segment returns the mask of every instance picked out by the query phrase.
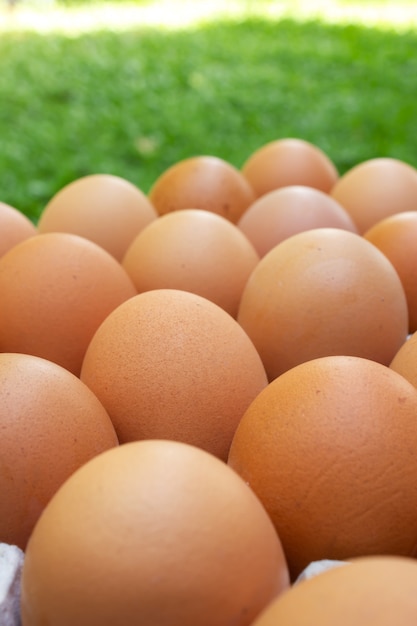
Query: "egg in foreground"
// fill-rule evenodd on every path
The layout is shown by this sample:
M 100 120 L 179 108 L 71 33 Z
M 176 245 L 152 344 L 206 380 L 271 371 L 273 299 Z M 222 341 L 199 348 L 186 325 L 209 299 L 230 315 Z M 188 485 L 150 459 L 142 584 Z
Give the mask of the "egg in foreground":
M 271 517 L 282 542 L 293 580 L 311 562 L 325 559 L 343 560 L 366 555 L 385 554 L 416 557 L 417 529 L 415 512 L 417 508 L 417 390 L 398 373 L 377 362 L 357 357 L 333 356 L 310 360 L 289 370 L 270 383 L 253 401 L 238 424 L 230 449 L 229 463 L 256 493 Z
M 386 557 L 380 556 L 355 559 L 345 565 L 323 573 L 294 587 L 271 603 L 255 621 L 252 626 L 341 626 L 414 626 L 417 621 L 417 562 L 410 558 Z
M 149 440 L 122 445 L 86 464 L 65 483 L 47 507 L 35 528 L 27 548 L 22 577 L 22 626 L 40 626 L 46 623 L 56 626 L 137 626 L 230 626 L 249 626 L 264 607 L 289 586 L 288 571 L 280 542 L 267 514 L 249 487 L 223 462 L 198 448 L 177 442 Z

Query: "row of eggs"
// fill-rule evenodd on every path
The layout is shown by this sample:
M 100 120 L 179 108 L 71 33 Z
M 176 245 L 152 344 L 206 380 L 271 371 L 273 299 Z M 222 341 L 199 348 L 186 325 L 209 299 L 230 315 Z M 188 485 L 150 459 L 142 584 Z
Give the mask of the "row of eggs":
M 4 414 L 1 421 L 2 507 L 0 540 L 29 548 L 23 588 L 23 626 L 36 626 L 47 611 L 56 624 L 132 623 L 126 595 L 103 602 L 109 569 L 120 572 L 120 586 L 132 587 L 122 573 L 138 567 L 128 555 L 149 545 L 149 558 L 141 558 L 143 623 L 251 624 L 257 615 L 314 558 L 345 558 L 377 552 L 413 555 L 414 463 L 400 473 L 405 453 L 412 457 L 417 394 L 411 380 L 416 351 L 407 336 L 415 331 L 413 233 L 417 223 L 417 174 L 413 167 L 394 159 L 374 159 L 357 166 L 341 178 L 324 152 L 300 139 L 283 139 L 264 146 L 239 171 L 217 157 L 194 157 L 174 165 L 156 181 L 148 196 L 122 178 L 100 174 L 79 179 L 61 190 L 46 206 L 36 227 L 10 207 L 0 206 L 28 229 L 4 250 L 0 262 L 0 380 Z M 82 541 L 87 599 L 75 604 L 65 591 L 73 587 Z M 102 564 L 112 525 L 120 527 L 113 557 Z M 376 499 L 363 486 L 383 476 Z M 193 579 L 196 606 L 187 608 L 191 592 L 182 596 Z M 215 532 L 222 534 L 223 547 L 211 554 Z M 97 593 L 103 606 L 81 611 Z M 160 608 L 164 590 L 178 603 Z M 278 439 L 273 436 L 278 406 L 282 412 Z M 190 543 L 196 525 L 207 529 Z M 339 546 L 334 534 L 341 529 L 346 540 Z M 218 593 L 223 595 L 216 614 L 212 604 Z M 142 526 L 131 528 L 148 507 Z M 231 466 L 252 489 L 230 474 Z M 403 521 L 393 533 L 392 516 Z M 276 483 L 277 473 L 283 476 L 281 494 Z M 357 416 L 345 430 L 349 412 Z M 369 539 L 366 532 L 372 524 L 377 528 Z M 276 513 L 278 498 L 285 513 Z

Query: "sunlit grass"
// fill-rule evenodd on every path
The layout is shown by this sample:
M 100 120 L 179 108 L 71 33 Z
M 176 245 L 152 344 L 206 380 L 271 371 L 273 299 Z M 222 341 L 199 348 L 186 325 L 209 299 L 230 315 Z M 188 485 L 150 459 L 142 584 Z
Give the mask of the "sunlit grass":
M 147 1 L 108 3 L 88 2 L 88 11 L 75 4 L 65 6 L 40 4 L 41 0 L 23 0 L 14 12 L 0 11 L 0 200 L 15 206 L 35 220 L 55 191 L 76 177 L 104 171 L 127 178 L 146 192 L 164 169 L 180 159 L 203 153 L 219 156 L 239 167 L 254 149 L 271 140 L 295 135 L 316 144 L 330 156 L 341 173 L 363 160 L 377 156 L 393 156 L 417 166 L 417 118 L 416 114 L 417 32 L 413 20 L 414 2 L 407 5 L 365 1 L 354 18 L 355 5 L 349 2 L 273 2 L 266 0 L 217 0 L 210 2 Z M 372 14 L 379 27 L 362 24 Z M 403 6 L 403 10 L 390 22 L 387 15 Z
M 186 28 L 221 19 L 239 20 L 256 17 L 273 20 L 289 18 L 301 21 L 315 19 L 328 23 L 352 23 L 388 29 L 403 30 L 417 29 L 417 9 L 415 1 L 401 2 L 378 0 L 370 0 L 363 2 L 351 2 L 344 0 L 287 0 L 282 2 L 270 0 L 160 0 L 136 2 L 120 1 L 62 5 L 52 0 L 20 0 L 20 3 L 14 11 L 3 11 L 0 17 L 0 28 L 3 32 L 24 30 L 41 33 L 59 32 L 75 35 L 105 29 L 116 31 L 124 31 L 146 26 L 170 29 Z

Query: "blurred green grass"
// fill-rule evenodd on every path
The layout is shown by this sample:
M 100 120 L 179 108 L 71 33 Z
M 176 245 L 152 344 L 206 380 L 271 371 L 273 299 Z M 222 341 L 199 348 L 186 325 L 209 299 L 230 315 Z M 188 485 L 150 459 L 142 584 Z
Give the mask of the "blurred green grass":
M 240 167 L 253 150 L 273 139 L 290 136 L 303 138 L 323 148 L 342 173 L 360 161 L 377 156 L 392 156 L 417 166 L 417 32 L 370 28 L 353 24 L 329 24 L 316 20 L 304 22 L 288 18 L 271 20 L 248 16 L 244 19 L 217 21 L 179 30 L 138 27 L 120 33 L 107 29 L 76 35 L 53 33 L 47 35 L 21 30 L 0 33 L 0 200 L 11 204 L 36 221 L 49 198 L 67 182 L 89 173 L 106 172 L 125 177 L 146 192 L 162 171 L 177 160 L 198 154 L 214 154 Z

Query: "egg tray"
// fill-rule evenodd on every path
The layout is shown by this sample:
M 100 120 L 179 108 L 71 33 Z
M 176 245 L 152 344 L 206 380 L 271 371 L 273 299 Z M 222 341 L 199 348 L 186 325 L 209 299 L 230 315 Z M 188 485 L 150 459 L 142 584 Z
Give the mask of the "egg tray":
M 24 552 L 16 546 L 4 543 L 0 543 L 0 626 L 21 626 L 20 611 L 20 587 L 22 570 L 24 562 Z M 302 581 L 313 577 L 329 569 L 347 564 L 343 561 L 329 560 L 321 560 L 310 563 L 300 574 L 294 583 L 297 584 Z

